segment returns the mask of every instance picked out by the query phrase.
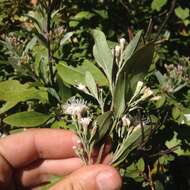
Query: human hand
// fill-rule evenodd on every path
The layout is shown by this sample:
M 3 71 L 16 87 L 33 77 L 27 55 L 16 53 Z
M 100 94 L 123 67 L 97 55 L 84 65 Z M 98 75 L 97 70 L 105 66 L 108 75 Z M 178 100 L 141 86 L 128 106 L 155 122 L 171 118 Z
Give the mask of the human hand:
M 117 171 L 110 166 L 101 164 L 98 165 L 84 166 L 81 160 L 76 157 L 72 147 L 77 145 L 77 137 L 71 132 L 57 129 L 32 129 L 22 133 L 14 134 L 0 140 L 0 190 L 25 189 L 36 189 L 41 185 L 48 182 L 50 176 L 54 175 L 59 176 L 63 176 L 68 175 L 63 179 L 52 187 L 51 190 L 118 190 L 121 186 L 121 179 Z

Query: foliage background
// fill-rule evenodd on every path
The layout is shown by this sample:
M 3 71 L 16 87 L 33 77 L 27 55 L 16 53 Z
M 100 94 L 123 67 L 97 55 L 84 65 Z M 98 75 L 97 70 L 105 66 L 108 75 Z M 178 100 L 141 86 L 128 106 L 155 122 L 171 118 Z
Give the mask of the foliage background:
M 94 42 L 90 33 L 90 29 L 99 28 L 104 32 L 111 46 L 120 38 L 124 37 L 129 41 L 134 34 L 142 28 L 145 32 L 152 21 L 149 39 L 155 39 L 170 10 L 171 5 L 176 1 L 158 0 L 145 0 L 141 1 L 127 0 L 82 0 L 54 1 L 53 11 L 60 9 L 51 25 L 53 33 L 51 40 L 51 55 L 49 54 L 47 46 L 37 32 L 32 21 L 25 18 L 29 11 L 34 11 L 36 7 L 26 0 L 17 0 L 13 2 L 8 0 L 0 0 L 0 80 L 5 82 L 0 84 L 0 98 L 1 102 L 0 117 L 1 127 L 0 129 L 2 134 L 9 134 L 23 129 L 22 127 L 35 127 L 69 128 L 62 119 L 62 115 L 57 105 L 61 102 L 65 102 L 67 98 L 79 92 L 70 85 L 65 85 L 65 81 L 68 82 L 70 76 L 67 72 L 64 77 L 64 82 L 57 76 L 55 71 L 56 65 L 62 63 L 73 66 L 81 71 L 87 68 L 93 70 L 88 62 L 93 62 L 92 47 Z M 178 0 L 175 4 L 175 8 L 161 30 L 156 48 L 156 53 L 154 61 L 145 79 L 146 83 L 160 95 L 161 99 L 153 105 L 147 103 L 145 110 L 150 115 L 154 115 L 160 122 L 159 128 L 150 140 L 145 149 L 140 149 L 132 153 L 127 161 L 124 171 L 124 189 L 152 189 L 161 190 L 168 189 L 184 190 L 190 188 L 190 127 L 190 92 L 189 85 L 190 63 L 188 57 L 190 53 L 190 1 Z M 12 119 L 6 117 L 19 112 L 30 112 L 29 119 L 20 121 L 24 116 Z M 42 34 L 46 34 L 48 29 L 46 23 L 44 25 L 43 20 L 49 20 L 45 13 L 42 17 Z M 53 65 L 54 80 L 52 79 L 51 68 L 49 68 L 49 63 Z M 97 80 L 102 81 L 101 75 L 96 72 Z M 37 40 L 36 36 L 42 40 Z

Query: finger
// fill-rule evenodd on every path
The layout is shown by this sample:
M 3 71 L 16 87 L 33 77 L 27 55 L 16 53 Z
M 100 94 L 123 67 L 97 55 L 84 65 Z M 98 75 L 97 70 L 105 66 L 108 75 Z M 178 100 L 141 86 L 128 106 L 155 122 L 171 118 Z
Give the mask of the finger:
M 20 169 L 16 171 L 16 176 L 15 176 L 18 182 L 18 186 L 24 188 L 28 187 L 32 187 L 36 186 L 49 182 L 50 177 L 53 176 L 63 176 L 67 175 L 76 170 L 80 168 L 83 164 L 83 162 L 78 158 L 68 158 L 70 159 L 51 160 L 37 161 L 31 164 L 31 165 L 24 168 Z
M 73 132 L 63 130 L 55 129 L 36 129 L 34 130 L 28 130 L 25 132 L 12 135 L 0 140 L 0 153 L 9 163 L 12 167 L 16 168 L 23 167 L 38 159 L 51 159 L 70 158 L 75 156 L 75 154 L 72 148 L 72 147 L 77 145 L 77 138 L 73 133 Z
M 66 190 L 90 190 L 119 190 L 121 186 L 121 178 L 116 170 L 110 166 L 102 165 L 90 165 L 92 166 L 87 166 L 83 167 L 70 175 L 61 181 L 51 188 L 49 189 L 52 190 L 61 190 L 65 189 Z

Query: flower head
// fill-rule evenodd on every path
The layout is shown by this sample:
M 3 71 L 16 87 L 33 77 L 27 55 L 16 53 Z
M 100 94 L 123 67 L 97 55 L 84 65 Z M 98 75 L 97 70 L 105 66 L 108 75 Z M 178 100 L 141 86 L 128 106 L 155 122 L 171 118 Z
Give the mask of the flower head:
M 83 99 L 79 99 L 75 97 L 72 97 L 72 98 L 68 100 L 68 102 L 64 105 L 63 106 L 64 113 L 70 115 L 79 117 L 78 118 L 79 120 L 82 116 L 83 115 L 87 112 L 88 108 L 87 104 Z
M 79 121 L 80 124 L 84 127 L 88 127 L 91 122 L 92 121 L 90 117 L 83 117 L 85 118 L 81 118 Z

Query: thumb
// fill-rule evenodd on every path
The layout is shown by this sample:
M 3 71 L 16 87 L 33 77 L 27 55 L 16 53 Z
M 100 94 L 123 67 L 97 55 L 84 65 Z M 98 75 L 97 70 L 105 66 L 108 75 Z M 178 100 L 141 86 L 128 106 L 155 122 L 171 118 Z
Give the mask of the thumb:
M 118 190 L 121 188 L 121 184 L 122 184 L 121 178 L 117 170 L 110 166 L 106 165 L 93 165 L 89 166 L 85 166 L 81 168 L 65 178 L 49 190 L 97 190 Z

